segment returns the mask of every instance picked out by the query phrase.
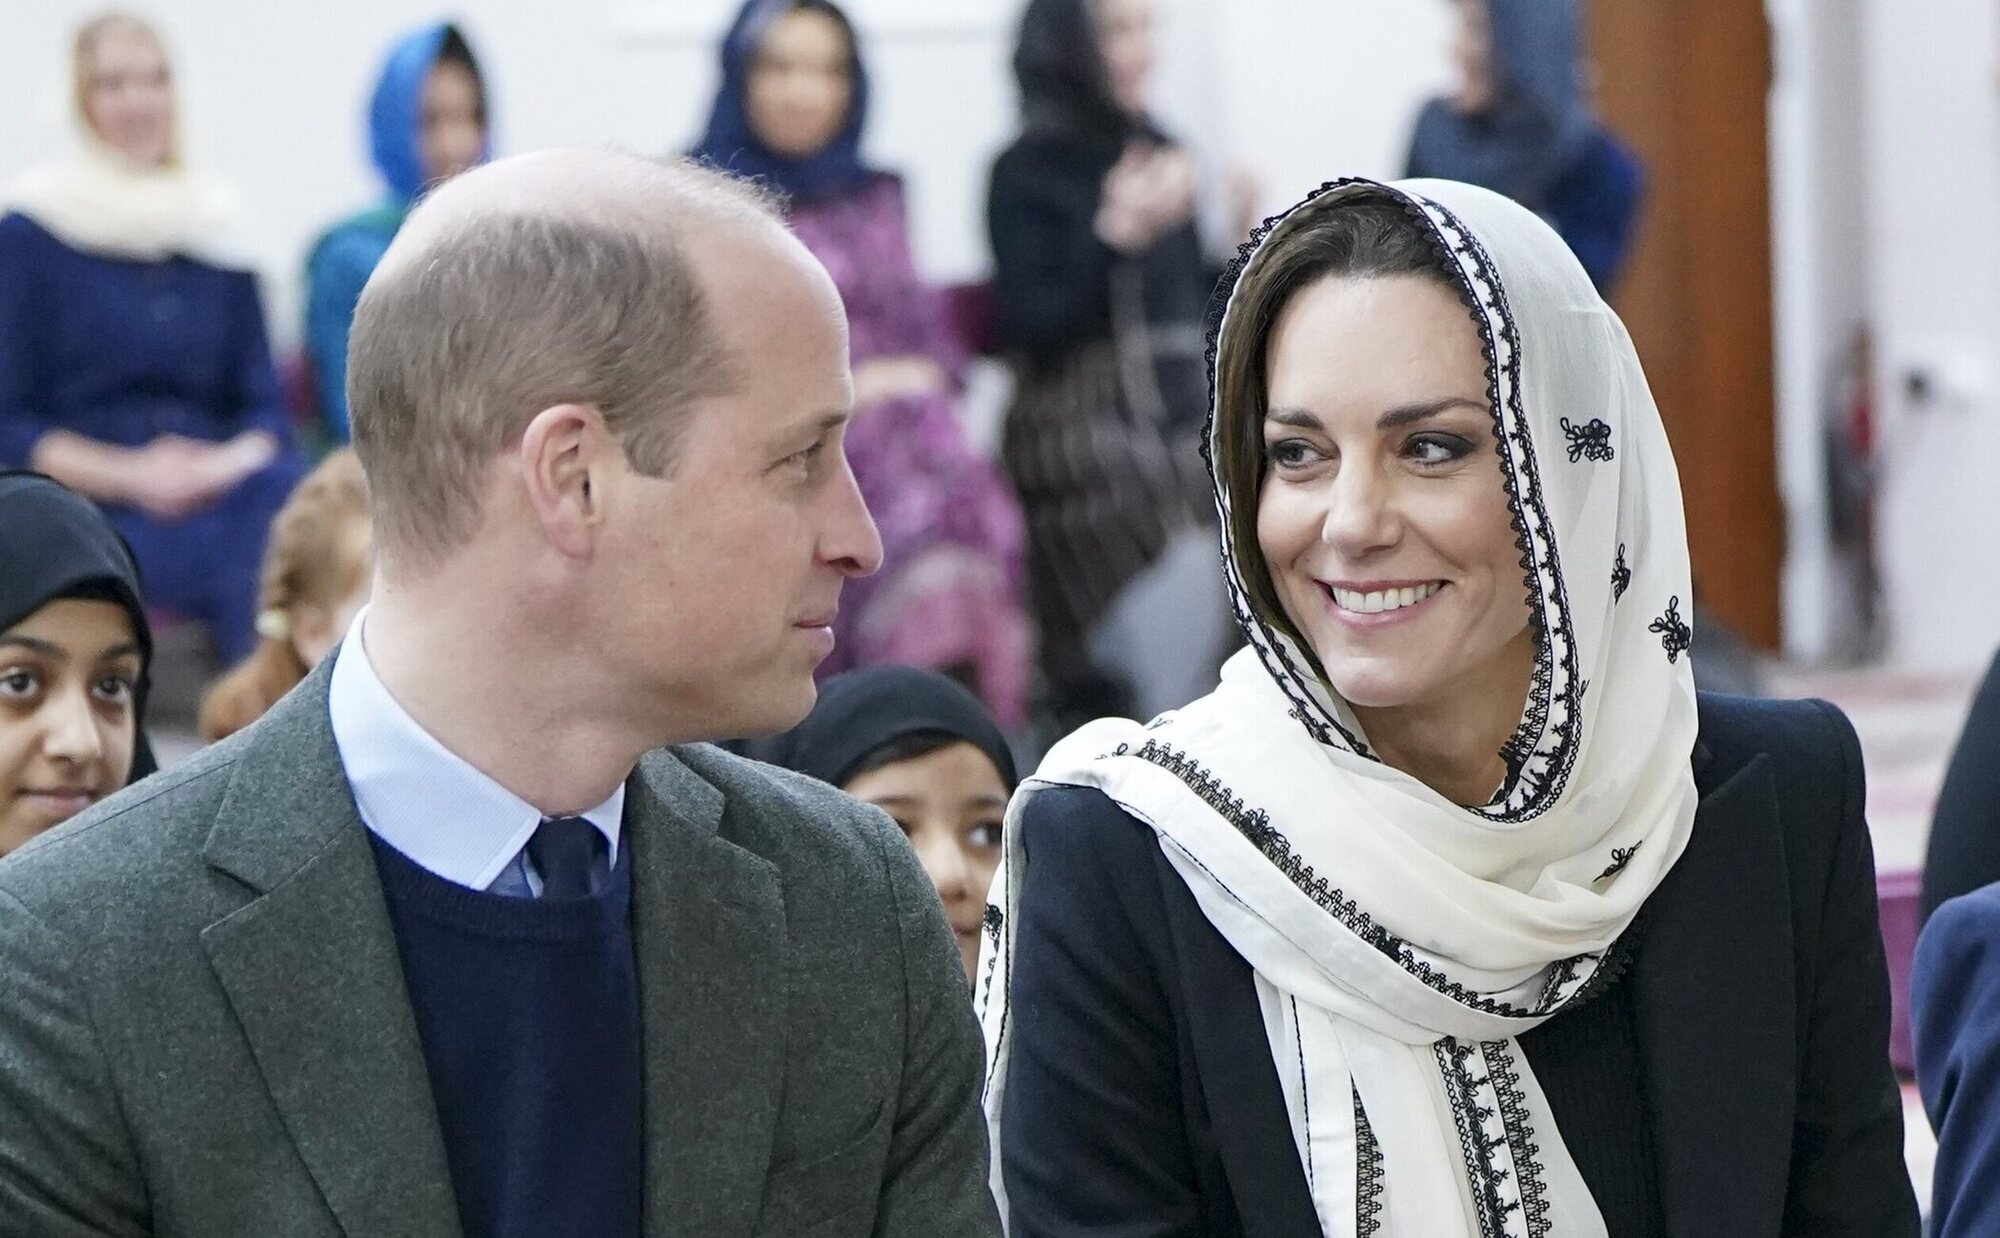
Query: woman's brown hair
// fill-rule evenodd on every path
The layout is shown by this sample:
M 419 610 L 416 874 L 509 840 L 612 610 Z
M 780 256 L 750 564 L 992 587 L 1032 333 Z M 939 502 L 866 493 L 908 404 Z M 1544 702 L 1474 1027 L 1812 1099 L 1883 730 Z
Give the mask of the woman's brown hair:
M 1446 269 L 1442 249 L 1411 207 L 1378 191 L 1334 191 L 1301 207 L 1279 224 L 1245 265 L 1230 296 L 1225 326 L 1217 341 L 1215 470 L 1229 502 L 1229 539 L 1252 610 L 1291 640 L 1308 658 L 1314 657 L 1310 646 L 1286 615 L 1259 547 L 1258 508 L 1266 472 L 1263 424 L 1267 411 L 1269 344 L 1281 315 L 1296 295 L 1324 278 L 1364 279 L 1415 276 L 1461 291 Z
M 327 457 L 294 491 L 273 522 L 262 567 L 258 616 L 259 644 L 247 659 L 218 681 L 204 697 L 198 721 L 202 737 L 211 743 L 250 725 L 309 673 L 292 638 L 293 615 L 302 606 L 317 606 L 332 612 L 363 583 L 371 569 L 369 546 L 370 505 L 365 478 L 352 449 L 342 449 Z

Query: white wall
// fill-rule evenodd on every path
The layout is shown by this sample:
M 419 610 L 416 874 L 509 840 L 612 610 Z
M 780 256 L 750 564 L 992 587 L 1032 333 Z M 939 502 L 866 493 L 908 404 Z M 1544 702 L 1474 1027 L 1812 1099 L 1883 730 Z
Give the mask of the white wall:
M 1881 408 L 1886 422 L 1886 480 L 1880 532 L 1886 564 L 1893 660 L 1911 668 L 1952 672 L 1973 670 L 2000 644 L 2000 376 L 1995 350 L 2000 335 L 2000 19 L 1991 0 L 1932 0 L 1917 21 L 1905 0 L 1863 0 L 1870 199 L 1866 242 L 1872 268 L 1870 308 L 1878 339 Z M 1924 406 L 1906 398 L 1901 379 L 1919 369 L 1943 380 L 1944 397 Z
M 245 236 L 265 275 L 275 334 L 282 344 L 296 338 L 298 268 L 311 237 L 328 221 L 369 201 L 376 190 L 365 152 L 362 113 L 383 49 L 393 35 L 442 12 L 422 0 L 133 0 L 161 21 L 180 63 L 191 157 L 237 182 L 251 205 Z M 1261 179 L 1264 209 L 1275 210 L 1328 176 L 1346 172 L 1394 174 L 1418 100 L 1443 77 L 1444 4 L 1429 0 L 1161 0 L 1165 19 L 1160 108 L 1173 126 L 1214 155 L 1210 168 L 1239 161 Z M 563 143 L 614 143 L 650 152 L 682 148 L 700 131 L 715 83 L 714 41 L 737 6 L 733 0 L 461 0 L 456 8 L 482 56 L 493 90 L 500 148 L 510 152 Z M 1012 130 L 1016 103 L 1008 58 L 1021 0 L 852 0 L 848 7 L 870 44 L 876 99 L 869 144 L 872 156 L 910 176 L 920 259 L 940 279 L 977 278 L 988 266 L 983 218 L 986 168 Z M 103 6 L 100 0 L 0 0 L 0 175 L 64 149 L 67 39 L 79 19 Z
M 1857 601 L 1834 559 L 1825 513 L 1826 492 L 1821 427 L 1840 366 L 1851 351 L 1858 327 L 1869 318 L 1872 260 L 1868 244 L 1870 189 L 1866 93 L 1860 88 L 1865 60 L 1860 22 L 1862 0 L 1766 0 L 1773 28 L 1774 78 L 1770 111 L 1770 136 L 1779 488 L 1787 513 L 1787 552 L 1783 585 L 1784 647 L 1789 656 L 1808 661 L 1828 654 L 1839 641 L 1852 638 Z

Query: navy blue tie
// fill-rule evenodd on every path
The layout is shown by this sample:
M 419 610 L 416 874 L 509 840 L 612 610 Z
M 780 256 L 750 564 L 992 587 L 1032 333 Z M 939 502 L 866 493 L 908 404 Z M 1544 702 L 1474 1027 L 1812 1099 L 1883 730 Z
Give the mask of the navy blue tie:
M 607 871 L 608 841 L 594 825 L 580 817 L 544 819 L 529 841 L 526 850 L 542 882 L 542 898 L 585 898 L 596 891 L 598 873 Z

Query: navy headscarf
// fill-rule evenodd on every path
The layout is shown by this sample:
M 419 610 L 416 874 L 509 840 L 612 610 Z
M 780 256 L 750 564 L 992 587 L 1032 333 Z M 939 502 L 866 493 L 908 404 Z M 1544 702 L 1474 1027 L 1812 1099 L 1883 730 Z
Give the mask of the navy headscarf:
M 134 700 L 135 742 L 128 782 L 136 781 L 157 769 L 143 726 L 145 693 L 153 655 L 152 638 L 143 603 L 136 561 L 121 536 L 91 502 L 48 477 L 33 471 L 0 471 L 0 632 L 12 627 L 53 601 L 74 598 L 110 601 L 128 612 L 140 651 L 141 673 Z
M 794 201 L 809 202 L 826 199 L 853 190 L 878 173 L 861 160 L 860 147 L 869 101 L 868 79 L 853 26 L 843 11 L 827 0 L 746 0 L 720 47 L 721 81 L 705 133 L 690 154 L 737 175 L 760 181 Z M 822 12 L 833 18 L 846 32 L 850 51 L 851 96 L 848 113 L 835 137 L 817 153 L 797 160 L 771 152 L 756 136 L 749 118 L 749 83 L 763 36 L 775 19 L 795 10 Z
M 838 788 L 876 764 L 875 757 L 897 742 L 919 736 L 939 739 L 939 747 L 957 740 L 973 744 L 991 760 L 1010 794 L 1018 780 L 1010 746 L 989 711 L 971 691 L 939 672 L 914 667 L 885 665 L 859 669 L 832 677 L 821 686 L 813 712 L 789 732 L 742 744 L 742 754 L 798 772 Z
M 1499 192 L 1534 210 L 1546 210 L 1548 193 L 1598 135 L 1601 127 L 1586 102 L 1580 78 L 1581 22 L 1575 0 L 1487 0 L 1491 30 L 1492 105 L 1478 114 L 1464 114 L 1442 98 L 1429 102 L 1420 117 L 1410 152 L 1409 175 L 1463 181 Z

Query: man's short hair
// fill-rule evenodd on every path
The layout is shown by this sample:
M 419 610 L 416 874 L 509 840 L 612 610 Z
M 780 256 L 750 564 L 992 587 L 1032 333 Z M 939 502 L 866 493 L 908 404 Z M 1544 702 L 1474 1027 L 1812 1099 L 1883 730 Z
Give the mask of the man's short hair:
M 777 217 L 768 198 L 754 186 L 684 160 L 658 161 L 618 154 L 633 162 L 643 197 L 655 198 L 658 212 L 642 222 L 623 213 L 551 205 L 546 199 L 468 212 L 401 262 L 385 263 L 362 293 L 351 328 L 347 380 L 354 444 L 368 475 L 381 547 L 434 562 L 478 529 L 481 477 L 493 458 L 517 442 L 535 413 L 564 402 L 593 406 L 639 472 L 662 477 L 672 468 L 689 404 L 730 390 L 734 375 L 700 280 L 686 257 L 679 223 L 688 217 Z

